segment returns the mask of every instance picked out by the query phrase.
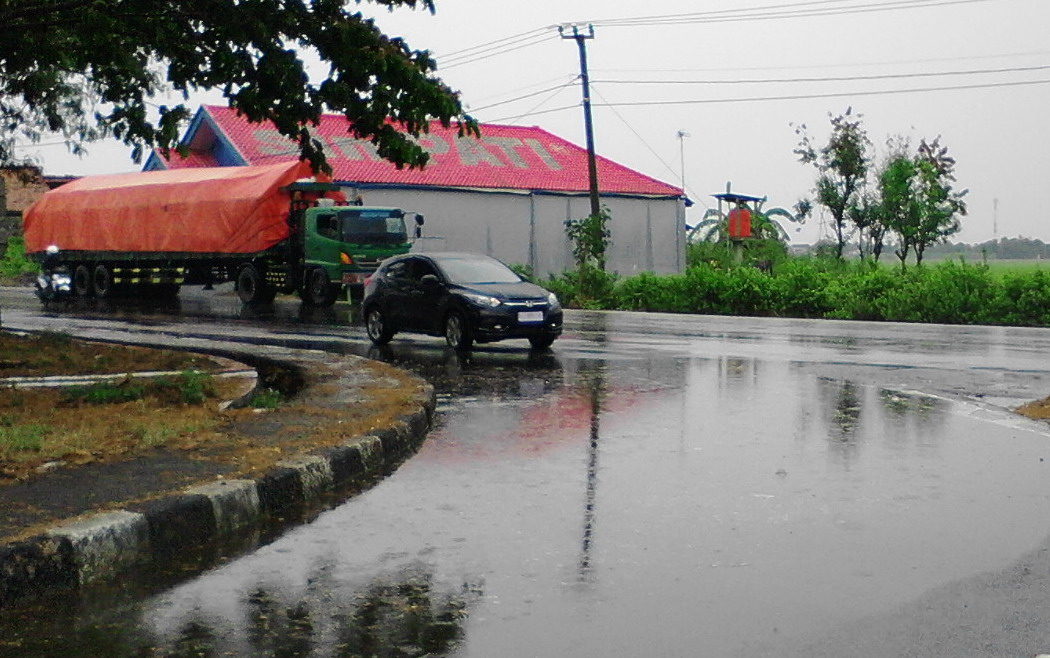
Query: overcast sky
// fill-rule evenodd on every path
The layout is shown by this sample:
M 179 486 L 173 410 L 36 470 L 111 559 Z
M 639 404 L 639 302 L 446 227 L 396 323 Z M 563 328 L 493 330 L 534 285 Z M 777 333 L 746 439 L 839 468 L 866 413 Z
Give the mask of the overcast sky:
M 827 139 L 829 113 L 839 114 L 851 106 L 860 113 L 878 154 L 890 135 L 942 140 L 957 161 L 958 185 L 969 189 L 969 213 L 956 240 L 972 242 L 1022 235 L 1050 242 L 1050 225 L 1044 191 L 1050 184 L 1050 146 L 1046 124 L 1050 99 L 1049 0 L 822 0 L 802 3 L 773 0 L 651 0 L 643 3 L 600 0 L 497 2 L 490 0 L 437 0 L 437 14 L 402 9 L 389 13 L 369 4 L 360 5 L 388 34 L 403 36 L 412 48 L 432 50 L 446 82 L 461 92 L 469 111 L 482 122 L 535 125 L 581 145 L 585 144 L 576 42 L 558 37 L 557 24 L 594 25 L 594 38 L 586 42 L 592 86 L 596 149 L 603 155 L 665 182 L 684 186 L 695 203 L 686 221 L 696 222 L 730 180 L 736 192 L 770 197 L 767 206 L 789 207 L 810 192 L 815 172 L 798 163 L 792 151 L 798 142 L 792 124 L 804 123 L 821 144 Z M 82 174 L 138 170 L 122 146 L 97 144 L 82 161 L 53 146 L 34 149 L 49 174 Z M 791 235 L 796 242 L 813 242 L 827 232 L 817 217 Z M 213 95 L 194 100 L 216 103 L 222 99 Z

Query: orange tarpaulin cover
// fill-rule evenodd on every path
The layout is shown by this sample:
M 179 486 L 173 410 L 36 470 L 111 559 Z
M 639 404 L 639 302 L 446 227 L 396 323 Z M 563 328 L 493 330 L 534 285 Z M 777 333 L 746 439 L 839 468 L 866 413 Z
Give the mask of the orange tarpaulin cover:
M 39 252 L 54 244 L 61 250 L 135 252 L 252 253 L 270 248 L 288 236 L 289 195 L 278 189 L 313 174 L 307 162 L 297 162 L 263 166 L 198 168 L 83 177 L 48 192 L 25 212 L 24 225 L 27 253 Z

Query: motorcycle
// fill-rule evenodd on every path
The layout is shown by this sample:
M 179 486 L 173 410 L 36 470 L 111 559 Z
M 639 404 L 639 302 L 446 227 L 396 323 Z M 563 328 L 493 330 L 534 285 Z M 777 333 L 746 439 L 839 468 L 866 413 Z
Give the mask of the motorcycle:
M 61 297 L 70 295 L 72 291 L 72 276 L 64 267 L 56 270 L 46 271 L 38 275 L 36 282 L 36 293 L 40 300 L 44 302 L 53 301 Z

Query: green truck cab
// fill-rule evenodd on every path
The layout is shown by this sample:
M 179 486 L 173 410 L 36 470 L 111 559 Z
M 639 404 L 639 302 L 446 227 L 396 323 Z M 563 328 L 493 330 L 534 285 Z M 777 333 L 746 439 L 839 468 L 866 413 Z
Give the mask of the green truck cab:
M 317 290 L 305 293 L 316 303 L 324 301 L 323 296 L 336 296 L 341 285 L 346 291 L 348 300 L 359 298 L 366 278 L 387 257 L 408 252 L 412 243 L 406 221 L 406 216 L 414 215 L 415 223 L 414 236 L 419 237 L 424 220 L 422 215 L 388 207 L 334 206 L 324 204 L 305 210 L 305 245 L 304 254 L 306 267 L 315 273 Z M 316 274 L 318 268 L 323 269 L 325 275 Z

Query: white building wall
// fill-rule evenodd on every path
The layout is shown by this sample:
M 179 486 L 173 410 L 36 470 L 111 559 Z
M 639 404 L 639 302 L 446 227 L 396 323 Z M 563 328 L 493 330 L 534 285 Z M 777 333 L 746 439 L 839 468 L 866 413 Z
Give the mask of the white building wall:
M 570 242 L 565 232 L 565 220 L 585 217 L 591 208 L 587 195 L 542 194 L 453 190 L 379 188 L 360 190 L 365 205 L 397 207 L 425 215 L 424 238 L 416 243 L 415 251 L 464 251 L 485 253 L 508 263 L 529 265 L 539 277 L 560 273 L 574 267 Z M 627 197 L 603 197 L 600 203 L 610 211 L 611 240 L 607 262 L 607 270 L 626 276 L 646 271 L 665 274 L 684 270 L 684 205 L 679 199 Z

